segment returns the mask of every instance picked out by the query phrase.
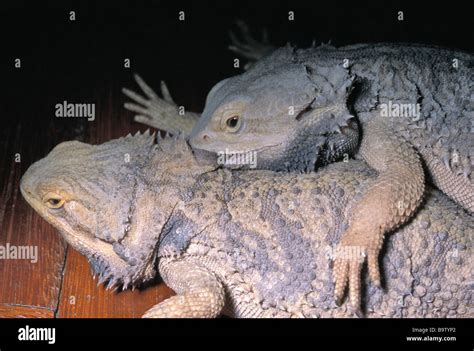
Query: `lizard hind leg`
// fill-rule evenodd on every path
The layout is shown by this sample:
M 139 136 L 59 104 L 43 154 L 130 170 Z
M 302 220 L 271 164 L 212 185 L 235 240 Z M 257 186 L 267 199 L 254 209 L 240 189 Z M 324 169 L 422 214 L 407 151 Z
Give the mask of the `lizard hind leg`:
M 429 149 L 422 149 L 421 153 L 431 176 L 431 179 L 435 186 L 464 208 L 474 214 L 474 185 L 467 177 L 460 174 L 456 174 L 446 165 L 436 157 L 433 154 Z
M 209 270 L 194 263 L 185 261 L 173 261 L 169 262 L 160 262 L 159 267 L 160 273 L 165 281 L 178 294 L 165 300 L 148 310 L 143 316 L 143 318 L 213 318 L 218 316 L 222 313 L 225 303 L 225 291 L 223 285 L 215 275 Z
M 349 285 L 349 298 L 351 305 L 360 309 L 360 302 L 361 289 L 360 278 L 362 265 L 367 260 L 370 280 L 376 285 L 380 287 L 380 277 L 378 261 L 378 257 L 383 243 L 384 235 L 409 219 L 415 212 L 422 200 L 425 184 L 425 179 L 421 161 L 415 149 L 405 140 L 393 134 L 383 119 L 375 118 L 367 124 L 361 146 L 360 152 L 365 161 L 373 168 L 378 171 L 378 177 L 371 183 L 359 202 L 356 203 L 351 211 L 349 226 L 337 247 L 334 265 L 338 269 L 333 272 L 335 283 L 335 295 L 336 301 L 342 298 L 345 288 Z

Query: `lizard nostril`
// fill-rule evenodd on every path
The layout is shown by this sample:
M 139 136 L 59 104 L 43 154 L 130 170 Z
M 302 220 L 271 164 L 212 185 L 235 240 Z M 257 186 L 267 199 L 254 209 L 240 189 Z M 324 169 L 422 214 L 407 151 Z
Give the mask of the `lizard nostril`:
M 202 137 L 202 138 L 204 141 L 208 141 L 209 140 L 209 136 L 206 134 L 205 133 Z

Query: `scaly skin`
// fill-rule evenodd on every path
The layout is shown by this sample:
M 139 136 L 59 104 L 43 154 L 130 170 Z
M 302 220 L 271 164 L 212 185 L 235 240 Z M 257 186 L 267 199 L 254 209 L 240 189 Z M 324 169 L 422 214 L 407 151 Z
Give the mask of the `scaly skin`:
M 434 47 L 403 44 L 361 44 L 336 49 L 328 45 L 302 50 L 287 47 L 261 59 L 242 75 L 221 81 L 209 93 L 204 111 L 189 135 L 192 148 L 216 152 L 227 150 L 242 152 L 258 151 L 257 169 L 308 171 L 339 159 L 342 155 L 352 154 L 363 159 L 379 173 L 352 215 L 351 224 L 341 242 L 340 253 L 356 249 L 369 261 L 369 274 L 376 284 L 379 280 L 377 259 L 385 234 L 407 221 L 415 212 L 422 200 L 425 186 L 425 175 L 422 164 L 426 165 L 427 175 L 434 185 L 470 212 L 474 213 L 474 177 L 471 170 L 474 156 L 473 58 L 470 54 Z M 353 257 L 341 254 L 335 261 L 336 301 L 341 299 L 347 284 L 350 289 L 350 299 L 356 307 L 360 303 L 360 254 Z M 400 106 L 410 103 L 415 113 L 418 103 L 420 115 L 384 116 L 384 108 L 390 104 Z M 239 51 L 246 52 L 250 50 L 244 43 Z M 457 67 L 452 66 L 457 59 Z
M 222 313 L 238 317 L 348 317 L 358 312 L 348 302 L 336 307 L 332 298 L 335 286 L 331 276 L 331 256 L 350 222 L 350 216 L 376 175 L 362 162 L 353 161 L 334 164 L 316 173 L 301 174 L 264 171 L 232 171 L 197 162 L 185 141 L 168 138 L 153 146 L 153 136 L 146 134 L 118 139 L 96 146 L 75 142 L 61 143 L 48 156 L 30 167 L 21 180 L 21 193 L 35 210 L 58 229 L 68 243 L 88 257 L 96 274 L 111 287 L 136 285 L 159 274 L 177 294 L 150 309 L 144 317 L 215 317 Z M 383 268 L 384 290 L 369 284 L 362 296 L 367 317 L 472 317 L 473 217 L 438 191 L 429 189 L 422 208 L 413 219 L 397 230 L 386 241 Z

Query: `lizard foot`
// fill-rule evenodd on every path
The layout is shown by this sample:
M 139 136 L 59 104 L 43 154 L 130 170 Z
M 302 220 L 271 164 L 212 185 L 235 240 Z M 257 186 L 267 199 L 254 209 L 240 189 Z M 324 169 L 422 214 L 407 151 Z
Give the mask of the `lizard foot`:
M 126 88 L 123 88 L 122 91 L 126 96 L 135 102 L 127 102 L 123 105 L 126 109 L 138 114 L 133 118 L 136 122 L 174 134 L 182 133 L 188 135 L 200 115 L 187 111 L 185 115 L 179 115 L 179 107 L 174 101 L 164 81 L 161 82 L 161 93 L 164 98 L 160 98 L 145 82 L 139 75 L 135 74 L 133 77 L 142 90 L 146 97 Z
M 259 41 L 252 37 L 248 27 L 243 21 L 239 20 L 236 23 L 240 30 L 240 33 L 243 40 L 241 41 L 232 31 L 229 33 L 231 40 L 231 45 L 229 45 L 229 50 L 251 61 L 245 65 L 244 69 L 248 70 L 254 62 L 258 60 L 275 49 L 276 48 L 269 43 L 266 29 L 264 28 L 262 32 L 262 41 Z
M 216 318 L 221 312 L 224 305 L 224 297 L 223 290 L 215 289 L 213 287 L 209 287 L 193 292 L 187 292 L 183 294 L 173 296 L 165 300 L 146 311 L 142 318 Z
M 333 274 L 335 285 L 335 300 L 338 305 L 342 303 L 343 296 L 347 286 L 349 290 L 349 299 L 350 305 L 354 308 L 361 309 L 361 273 L 363 265 L 367 259 L 368 265 L 369 277 L 376 287 L 380 287 L 380 273 L 378 261 L 378 256 L 380 247 L 378 239 L 374 247 L 374 242 L 364 242 L 364 239 L 371 236 L 352 235 L 348 231 L 344 236 L 341 242 L 336 249 L 334 260 Z

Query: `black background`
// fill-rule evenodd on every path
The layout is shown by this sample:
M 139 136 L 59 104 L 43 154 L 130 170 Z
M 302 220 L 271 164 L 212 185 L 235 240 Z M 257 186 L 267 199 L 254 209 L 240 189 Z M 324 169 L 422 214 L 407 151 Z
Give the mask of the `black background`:
M 19 1 L 12 4 L 4 2 L 0 5 L 0 117 L 3 127 L 0 131 L 0 136 L 21 120 L 36 118 L 35 111 L 49 109 L 56 103 L 69 98 L 85 102 L 101 101 L 110 90 L 114 91 L 114 104 L 121 105 L 126 99 L 120 95 L 120 86 L 133 86 L 132 72 L 139 72 L 155 89 L 161 79 L 166 81 L 175 100 L 197 111 L 201 111 L 208 90 L 220 79 L 242 72 L 232 67 L 235 55 L 227 50 L 230 29 L 236 29 L 235 19 L 243 19 L 258 35 L 261 28 L 266 27 L 271 41 L 277 45 L 283 45 L 288 41 L 301 47 L 308 46 L 312 41 L 323 42 L 330 40 L 337 46 L 362 42 L 412 42 L 434 44 L 469 51 L 473 51 L 472 11 L 455 1 L 427 5 L 393 2 L 389 4 L 379 1 L 371 3 L 353 2 L 349 5 L 338 1 L 275 1 L 268 3 L 241 0 L 237 1 L 201 1 L 190 4 L 182 2 L 144 1 L 115 2 L 108 5 L 88 4 L 84 2 L 74 4 L 43 2 L 38 6 Z M 392 326 L 378 321 L 361 324 L 332 321 L 330 325 L 323 321 L 316 324 L 293 324 L 292 334 L 302 335 L 299 341 L 308 340 L 311 349 L 325 348 L 318 339 L 334 344 L 337 340 L 359 345 L 384 344 L 387 333 L 391 343 L 419 348 L 426 345 L 407 345 L 403 340 L 411 331 L 410 325 L 445 325 L 439 321 L 391 321 Z M 116 344 L 127 339 L 133 343 L 142 327 L 129 321 L 121 326 L 107 324 L 111 331 L 105 332 L 106 324 L 96 320 L 90 324 L 84 321 L 63 327 L 65 336 L 74 331 L 73 340 L 94 345 L 87 335 L 98 333 Z M 6 340 L 14 340 L 19 323 L 23 326 L 34 321 L 5 321 L 3 328 Z M 278 327 L 263 336 L 277 341 L 286 339 L 288 325 L 272 323 Z M 149 334 L 164 337 L 169 329 L 160 334 L 160 325 L 148 324 Z M 199 326 L 208 330 L 205 334 L 210 344 L 217 323 Z M 224 345 L 237 339 L 246 341 L 246 332 L 236 332 Z M 14 58 L 21 58 L 23 67 L 19 70 L 14 68 Z M 123 67 L 123 58 L 131 58 L 132 69 Z M 289 10 L 295 11 L 295 22 L 289 22 L 287 18 Z M 179 10 L 185 10 L 186 21 L 178 21 Z M 69 21 L 69 11 L 76 11 L 76 22 Z M 263 325 L 255 325 L 251 330 L 258 336 Z M 401 22 L 397 20 L 397 11 L 403 11 L 405 19 Z M 199 335 L 201 329 L 187 325 Z M 175 337 L 171 342 L 171 347 L 179 341 Z M 179 331 L 182 326 L 173 326 L 172 330 Z M 464 325 L 464 321 L 455 321 L 458 326 Z M 5 331 L 4 326 L 9 326 L 11 333 Z M 36 129 L 42 126 L 31 122 Z M 184 339 L 188 331 L 182 330 Z
M 0 15 L 2 96 L 16 105 L 46 102 L 48 93 L 59 88 L 64 96 L 75 95 L 86 87 L 109 89 L 114 83 L 128 86 L 132 85 L 131 72 L 138 72 L 155 88 L 161 79 L 167 82 L 175 99 L 197 111 L 201 111 L 207 93 L 211 86 L 221 79 L 242 72 L 232 67 L 234 54 L 227 50 L 230 29 L 236 29 L 235 20 L 240 18 L 246 22 L 258 37 L 263 26 L 268 29 L 270 40 L 277 45 L 283 45 L 288 41 L 301 47 L 308 46 L 314 38 L 318 43 L 330 40 L 337 46 L 362 42 L 413 42 L 434 44 L 472 52 L 474 42 L 471 11 L 458 2 L 433 3 L 428 5 L 412 2 L 354 2 L 347 4 L 340 1 L 280 1 L 264 2 L 239 0 L 241 1 L 197 1 L 193 2 L 173 1 L 115 1 L 108 4 L 49 2 L 34 5 L 26 2 L 2 3 Z M 13 65 L 16 57 L 22 58 L 22 70 L 16 70 Z M 132 69 L 122 68 L 124 58 L 131 58 Z M 185 22 L 177 21 L 180 9 L 186 12 Z M 290 10 L 295 12 L 295 21 L 291 22 L 286 18 Z M 76 21 L 69 21 L 69 11 L 76 11 Z M 397 21 L 397 11 L 404 11 L 404 21 Z M 90 96 L 78 94 L 80 100 L 92 100 Z M 12 104 L 9 115 L 16 110 Z
M 13 319 L 0 321 L 0 346 L 2 350 L 36 350 L 40 349 L 53 350 L 120 350 L 124 349 L 137 350 L 159 349 L 176 350 L 206 350 L 214 348 L 222 350 L 250 350 L 254 349 L 271 350 L 371 350 L 472 350 L 472 320 L 450 319 L 364 319 L 360 320 L 342 319 L 284 320 L 279 319 L 251 320 L 224 319 L 214 320 L 188 320 L 112 319 L 108 320 L 94 319 L 63 319 L 49 320 Z M 18 329 L 26 326 L 38 328 L 51 327 L 56 328 L 56 344 L 50 345 L 44 341 L 18 341 Z M 407 341 L 407 337 L 427 337 L 456 337 L 456 341 Z M 454 328 L 455 332 L 433 332 L 424 334 L 413 331 L 413 328 L 425 329 Z

